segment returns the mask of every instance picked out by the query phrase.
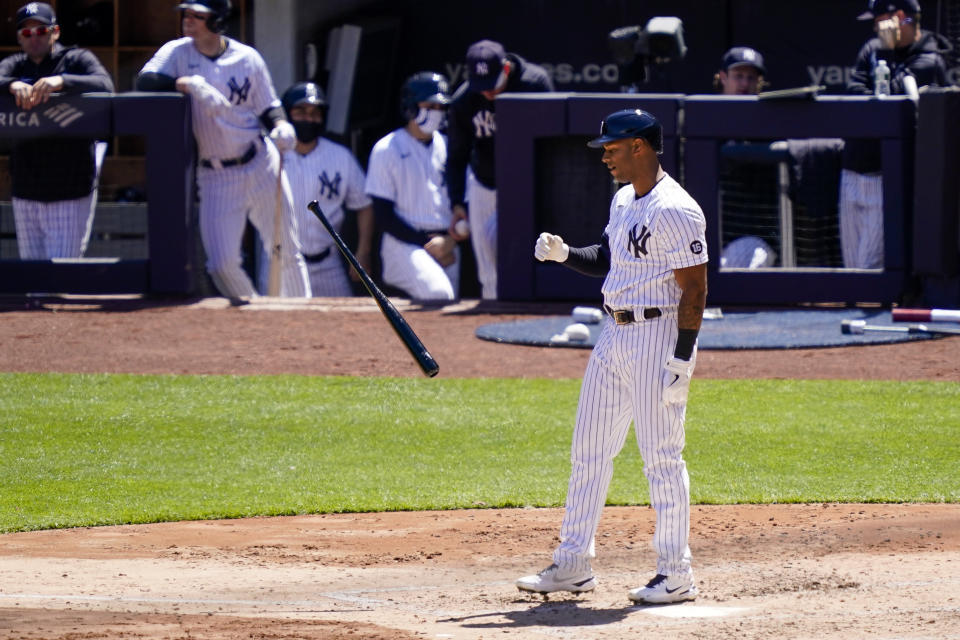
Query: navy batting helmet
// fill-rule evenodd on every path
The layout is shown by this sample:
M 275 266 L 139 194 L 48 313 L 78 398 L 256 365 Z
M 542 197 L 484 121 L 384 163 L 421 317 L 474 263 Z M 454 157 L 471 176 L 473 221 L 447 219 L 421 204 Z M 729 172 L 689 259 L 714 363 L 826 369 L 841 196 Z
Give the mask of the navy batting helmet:
M 325 110 L 328 105 L 323 90 L 316 84 L 312 82 L 301 82 L 293 85 L 285 91 L 281 99 L 282 105 L 289 117 L 290 111 L 292 107 L 305 104 L 315 105 Z
M 231 4 L 230 0 L 190 0 L 182 2 L 175 7 L 178 11 L 189 10 L 199 13 L 205 13 L 209 14 L 206 22 L 209 31 L 221 33 L 226 29 L 226 23 L 231 11 Z
M 401 89 L 400 100 L 400 108 L 404 120 L 408 121 L 416 116 L 418 112 L 418 103 L 423 102 L 444 105 L 449 105 L 450 99 L 447 78 L 442 74 L 430 71 L 423 71 L 415 74 L 406 80 Z
M 657 119 L 651 114 L 639 109 L 626 109 L 609 114 L 602 122 L 601 129 L 601 135 L 587 143 L 589 147 L 598 148 L 609 142 L 620 139 L 640 137 L 647 141 L 657 154 L 661 154 L 663 150 L 662 127 Z

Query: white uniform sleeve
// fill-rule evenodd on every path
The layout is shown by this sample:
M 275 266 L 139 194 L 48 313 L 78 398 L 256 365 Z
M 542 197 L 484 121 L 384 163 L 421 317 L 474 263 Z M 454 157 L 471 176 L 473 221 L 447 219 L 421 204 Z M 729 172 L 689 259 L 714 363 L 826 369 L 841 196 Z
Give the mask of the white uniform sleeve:
M 140 73 L 150 73 L 148 72 L 160 73 L 175 78 L 185 75 L 180 69 L 181 56 L 178 52 L 180 45 L 180 40 L 174 40 L 165 43 L 143 67 Z
M 344 202 L 345 206 L 349 209 L 356 210 L 371 205 L 372 201 L 365 191 L 365 176 L 359 164 L 353 156 L 347 150 L 347 187 Z
M 666 237 L 665 258 L 670 268 L 677 269 L 699 265 L 708 261 L 707 248 L 705 234 L 705 220 L 701 212 L 684 207 L 667 210 L 661 220 L 662 229 L 659 237 Z
M 392 153 L 389 147 L 378 144 L 374 148 L 370 155 L 365 185 L 365 192 L 371 196 L 385 199 L 396 202 L 398 197 L 398 192 L 395 182 L 395 177 L 391 167 L 393 163 Z
M 251 57 L 253 84 L 249 103 L 251 108 L 258 116 L 268 109 L 282 105 L 277 96 L 268 70 L 262 57 L 256 50 L 251 48 Z

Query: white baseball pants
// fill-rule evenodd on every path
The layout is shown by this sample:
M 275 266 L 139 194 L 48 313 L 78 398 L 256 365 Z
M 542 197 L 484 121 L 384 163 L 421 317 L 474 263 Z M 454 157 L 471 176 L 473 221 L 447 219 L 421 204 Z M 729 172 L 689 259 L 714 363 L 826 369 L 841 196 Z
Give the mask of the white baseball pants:
M 588 362 L 581 390 L 571 452 L 572 467 L 560 537 L 561 541 L 554 553 L 554 563 L 584 571 L 595 554 L 595 535 L 613 472 L 613 461 L 624 445 L 631 421 L 635 424 L 636 437 L 648 482 L 651 503 L 656 512 L 656 525 L 652 545 L 657 554 L 657 574 L 682 576 L 692 574 L 689 545 L 689 479 L 682 453 L 685 444 L 684 425 L 686 403 L 663 405 L 661 399 L 664 382 L 663 365 L 672 354 L 677 335 L 676 315 L 668 313 L 656 319 L 620 326 L 608 318 Z
M 471 243 L 475 255 L 482 298 L 491 300 L 497 298 L 497 195 L 496 190 L 490 189 L 479 182 L 472 171 L 468 167 L 465 197 L 468 203 Z
M 257 141 L 257 155 L 247 164 L 219 169 L 201 167 L 196 171 L 200 198 L 200 225 L 201 237 L 207 256 L 207 270 L 217 288 L 224 296 L 237 298 L 257 296 L 257 289 L 242 267 L 241 246 L 247 217 L 256 229 L 264 247 L 273 247 L 273 230 L 278 188 L 277 179 L 281 158 L 273 145 Z M 280 296 L 307 297 L 311 295 L 307 271 L 300 248 L 289 183 L 285 175 L 282 181 L 283 192 L 281 201 L 283 220 L 281 287 Z M 261 260 L 257 278 L 262 292 L 266 292 L 270 262 Z
M 97 199 L 97 190 L 95 189 L 87 196 L 76 199 L 46 202 L 12 197 L 12 202 L 19 255 L 21 260 L 44 260 L 54 258 L 80 258 L 85 253 L 90 237 Z
M 844 169 L 841 174 L 839 205 L 840 238 L 844 267 L 849 268 L 874 269 L 882 269 L 884 264 L 884 241 L 883 196 L 882 175 L 867 175 Z
M 395 237 L 385 233 L 382 237 L 381 244 L 382 278 L 385 283 L 402 290 L 414 300 L 431 301 L 444 300 L 451 301 L 457 299 L 459 292 L 459 279 L 460 261 L 459 248 L 455 249 L 456 260 L 449 266 L 443 267 L 421 246 L 400 241 Z

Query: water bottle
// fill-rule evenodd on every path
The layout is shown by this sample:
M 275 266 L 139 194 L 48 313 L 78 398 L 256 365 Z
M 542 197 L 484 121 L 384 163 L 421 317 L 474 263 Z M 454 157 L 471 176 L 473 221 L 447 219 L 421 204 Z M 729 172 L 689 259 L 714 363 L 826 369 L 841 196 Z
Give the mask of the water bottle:
M 890 95 L 890 80 L 891 74 L 890 69 L 885 60 L 879 60 L 874 69 L 874 92 L 876 96 L 886 96 Z

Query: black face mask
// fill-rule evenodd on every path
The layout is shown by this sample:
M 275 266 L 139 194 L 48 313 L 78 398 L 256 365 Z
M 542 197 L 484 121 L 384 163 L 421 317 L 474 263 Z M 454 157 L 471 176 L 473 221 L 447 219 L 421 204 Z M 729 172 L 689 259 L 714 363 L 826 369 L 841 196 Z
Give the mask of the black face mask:
M 323 128 L 323 123 L 308 121 L 292 120 L 291 123 L 293 125 L 297 139 L 303 143 L 309 143 L 313 141 L 321 135 Z

